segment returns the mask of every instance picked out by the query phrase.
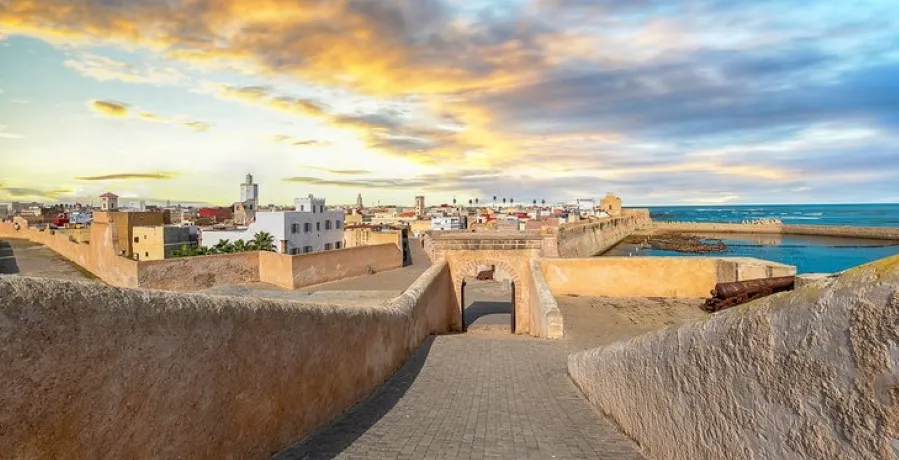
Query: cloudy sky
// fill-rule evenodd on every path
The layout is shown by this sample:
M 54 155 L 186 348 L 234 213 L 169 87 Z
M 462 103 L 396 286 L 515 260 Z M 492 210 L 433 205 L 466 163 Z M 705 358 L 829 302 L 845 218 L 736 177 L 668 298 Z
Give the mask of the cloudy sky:
M 465 0 L 251 0 L 0 0 L 0 200 L 64 200 L 112 191 L 124 196 L 228 204 L 239 199 L 239 183 L 252 171 L 264 203 L 287 203 L 309 193 L 326 196 L 331 203 L 352 202 L 360 192 L 368 203 L 411 203 L 415 194 L 425 194 L 430 202 L 498 197 L 555 201 L 617 192 L 629 204 L 864 202 L 899 202 L 899 10 L 893 1 L 781 0 Z

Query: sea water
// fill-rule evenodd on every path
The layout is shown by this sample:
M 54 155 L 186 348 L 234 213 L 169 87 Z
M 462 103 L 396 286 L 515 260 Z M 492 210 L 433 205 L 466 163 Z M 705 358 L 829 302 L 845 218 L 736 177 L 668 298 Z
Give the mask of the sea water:
M 727 246 L 727 251 L 720 253 L 703 254 L 649 249 L 637 250 L 635 245 L 621 244 L 602 255 L 615 256 L 639 255 L 644 256 L 726 256 L 753 257 L 797 266 L 797 273 L 834 273 L 862 264 L 893 255 L 899 254 L 899 242 L 867 239 L 794 235 L 723 234 L 698 234 L 709 239 L 721 239 Z M 746 220 L 767 219 L 779 219 L 786 224 L 839 225 L 884 227 L 899 227 L 899 204 L 865 204 L 851 205 L 834 205 L 685 206 L 649 207 L 653 221 L 713 222 L 727 222 L 738 223 Z

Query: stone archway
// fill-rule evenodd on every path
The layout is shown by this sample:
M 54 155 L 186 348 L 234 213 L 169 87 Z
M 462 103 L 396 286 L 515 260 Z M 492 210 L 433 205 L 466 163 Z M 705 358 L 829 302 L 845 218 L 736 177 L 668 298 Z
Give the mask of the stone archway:
M 512 304 L 512 316 L 511 333 L 525 333 L 529 331 L 521 324 L 528 324 L 520 319 L 525 315 L 529 315 L 529 307 L 524 301 L 522 293 L 524 286 L 521 276 L 515 268 L 504 260 L 485 258 L 467 261 L 453 270 L 454 290 L 459 300 L 459 310 L 461 329 L 465 330 L 464 309 L 464 290 L 466 282 L 465 277 L 474 278 L 482 270 L 494 267 L 495 271 L 494 279 L 498 281 L 508 280 L 511 284 L 512 294 L 511 298 Z

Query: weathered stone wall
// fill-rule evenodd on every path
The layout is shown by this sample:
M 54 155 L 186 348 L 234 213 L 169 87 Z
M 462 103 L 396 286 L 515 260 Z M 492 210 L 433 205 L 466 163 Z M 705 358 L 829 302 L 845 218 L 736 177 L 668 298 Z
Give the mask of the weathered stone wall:
M 399 268 L 403 267 L 403 252 L 396 244 L 391 243 L 380 244 L 328 251 L 303 255 L 287 256 L 291 258 L 292 267 L 293 289 L 340 279 Z
M 256 282 L 260 282 L 260 251 L 174 258 L 152 261 L 140 261 L 138 267 L 138 280 L 140 288 L 160 289 L 176 291 L 193 291 L 203 289 L 222 284 L 240 284 Z
M 54 230 L 27 227 L 27 222 L 23 219 L 17 219 L 18 227 L 11 222 L 0 222 L 0 238 L 24 239 L 45 245 L 61 256 L 84 268 L 102 280 L 112 285 L 126 287 L 136 287 L 138 283 L 138 263 L 130 259 L 117 256 L 115 247 L 114 228 L 101 220 L 95 221 L 90 230 L 90 243 L 79 242 L 65 233 L 58 233 Z
M 651 229 L 657 231 L 711 233 L 748 233 L 771 234 L 790 234 L 820 236 L 829 236 L 874 239 L 899 240 L 899 228 L 881 227 L 861 227 L 845 226 L 811 225 L 770 224 L 708 223 L 679 222 L 653 222 Z
M 352 406 L 384 382 L 422 342 L 426 334 L 447 332 L 452 314 L 452 284 L 446 263 L 437 263 L 390 305 L 341 307 L 272 300 L 122 289 L 95 283 L 80 283 L 24 277 L 0 277 L 0 408 L 0 458 L 31 459 L 58 458 L 268 458 Z
M 530 300 L 532 304 L 530 308 L 532 335 L 548 339 L 559 339 L 563 337 L 564 333 L 563 317 L 556 301 L 544 277 L 540 260 L 533 258 L 530 262 Z
M 639 443 L 650 458 L 683 460 L 733 458 L 884 459 L 897 458 L 896 445 L 899 433 L 899 255 L 850 270 L 833 281 L 813 284 L 789 293 L 777 294 L 715 315 L 705 320 L 651 333 L 623 342 L 570 355 L 568 367 L 571 377 L 593 404 L 610 416 L 623 431 Z
M 752 258 L 676 257 L 597 257 L 576 259 L 541 259 L 540 264 L 544 277 L 553 295 L 569 295 L 628 297 L 708 297 L 710 291 L 717 283 L 778 276 L 787 276 L 796 274 L 796 267 Z
M 601 219 L 587 223 L 577 223 L 560 226 L 556 236 L 559 256 L 565 258 L 588 257 L 603 253 L 639 228 L 647 226 L 651 223 L 648 211 L 635 209 L 624 212 L 621 216 Z

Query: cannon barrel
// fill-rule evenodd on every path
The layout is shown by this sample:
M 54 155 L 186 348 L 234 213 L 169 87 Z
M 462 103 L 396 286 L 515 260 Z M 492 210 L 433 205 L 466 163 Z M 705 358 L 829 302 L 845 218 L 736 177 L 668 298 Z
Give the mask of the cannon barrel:
M 712 297 L 706 300 L 704 310 L 713 312 L 734 306 L 766 296 L 774 293 L 792 289 L 795 282 L 795 276 L 787 276 L 732 282 L 718 283 L 711 292 Z
M 735 297 L 741 295 L 751 295 L 760 293 L 769 290 L 776 292 L 791 289 L 795 282 L 795 276 L 787 276 L 783 277 L 778 277 L 748 280 L 744 281 L 717 283 L 713 293 L 714 297 L 725 298 Z

